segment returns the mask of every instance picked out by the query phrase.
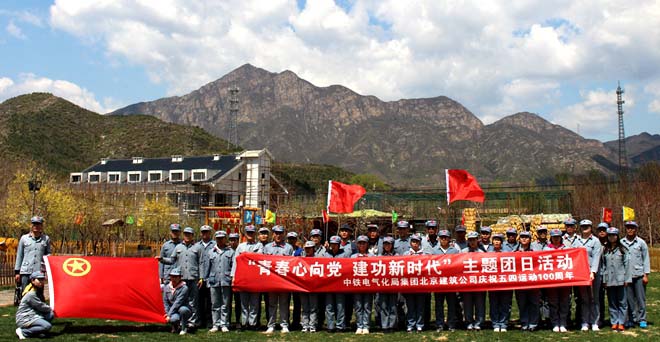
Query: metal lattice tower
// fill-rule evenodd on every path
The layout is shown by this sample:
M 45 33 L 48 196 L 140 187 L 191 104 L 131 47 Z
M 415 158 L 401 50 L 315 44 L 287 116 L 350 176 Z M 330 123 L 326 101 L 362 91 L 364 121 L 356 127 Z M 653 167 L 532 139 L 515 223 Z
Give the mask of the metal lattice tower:
M 238 146 L 238 133 L 237 126 L 239 109 L 239 105 L 238 94 L 240 90 L 237 86 L 233 86 L 228 89 L 230 94 L 229 101 L 229 114 L 228 137 L 228 144 L 234 145 L 234 147 Z
M 624 112 L 623 109 L 623 105 L 625 102 L 622 98 L 624 91 L 621 87 L 619 82 L 616 93 L 617 94 L 618 120 L 618 129 L 619 133 L 618 137 L 619 149 L 619 172 L 622 177 L 625 176 L 628 165 L 627 164 L 627 157 L 625 139 L 624 123 L 623 116 Z

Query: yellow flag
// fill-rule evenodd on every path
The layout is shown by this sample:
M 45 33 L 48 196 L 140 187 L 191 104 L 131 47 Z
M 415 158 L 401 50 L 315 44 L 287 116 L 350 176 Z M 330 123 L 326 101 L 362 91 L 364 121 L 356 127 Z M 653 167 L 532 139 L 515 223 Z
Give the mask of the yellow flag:
M 143 226 L 144 222 L 143 218 L 138 218 L 137 221 L 137 225 L 138 227 Z
M 266 210 L 266 214 L 265 221 L 268 223 L 274 224 L 276 221 L 276 214 L 269 210 Z
M 624 205 L 623 210 L 623 221 L 631 221 L 635 220 L 635 212 L 633 208 L 625 207 Z

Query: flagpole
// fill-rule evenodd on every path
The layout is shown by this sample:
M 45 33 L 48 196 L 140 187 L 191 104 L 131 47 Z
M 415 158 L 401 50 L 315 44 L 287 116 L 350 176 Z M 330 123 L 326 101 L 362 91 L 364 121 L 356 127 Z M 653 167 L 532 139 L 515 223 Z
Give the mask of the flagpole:
M 329 227 L 330 212 L 329 209 L 330 200 L 331 196 L 332 180 L 328 180 L 328 190 L 326 206 L 326 211 L 328 218 L 325 223 L 325 241 L 329 241 L 328 231 Z

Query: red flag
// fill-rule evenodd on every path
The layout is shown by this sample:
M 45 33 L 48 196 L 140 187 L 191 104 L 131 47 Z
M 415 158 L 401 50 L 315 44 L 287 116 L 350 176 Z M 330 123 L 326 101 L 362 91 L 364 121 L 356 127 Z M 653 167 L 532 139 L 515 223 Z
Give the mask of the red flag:
M 327 210 L 322 210 L 322 214 L 323 222 L 324 224 L 329 222 L 330 220 Z
M 73 257 L 69 256 L 45 256 L 49 285 L 50 306 L 55 312 L 57 317 L 66 318 L 95 318 L 153 323 L 165 323 L 164 314 L 165 314 L 158 272 L 158 261 L 153 258 Z
M 334 181 L 329 181 L 328 196 L 328 212 L 339 213 L 349 213 L 353 212 L 354 204 L 367 192 L 361 185 L 349 185 Z
M 465 200 L 483 203 L 485 198 L 484 192 L 483 191 L 473 176 L 465 170 L 446 170 L 447 196 L 448 205 L 457 200 Z
M 602 222 L 604 222 L 610 224 L 612 221 L 612 209 L 610 208 L 603 208 L 602 217 Z

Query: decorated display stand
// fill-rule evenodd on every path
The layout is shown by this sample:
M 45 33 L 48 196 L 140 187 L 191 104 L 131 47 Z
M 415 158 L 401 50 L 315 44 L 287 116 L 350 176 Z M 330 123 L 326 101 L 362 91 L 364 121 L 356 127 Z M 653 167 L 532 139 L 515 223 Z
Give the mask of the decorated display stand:
M 261 209 L 253 207 L 214 207 L 204 207 L 200 208 L 205 211 L 205 224 L 211 226 L 215 231 L 220 230 L 224 230 L 228 233 L 242 233 L 241 227 L 248 224 L 260 224 L 261 217 L 259 214 Z

